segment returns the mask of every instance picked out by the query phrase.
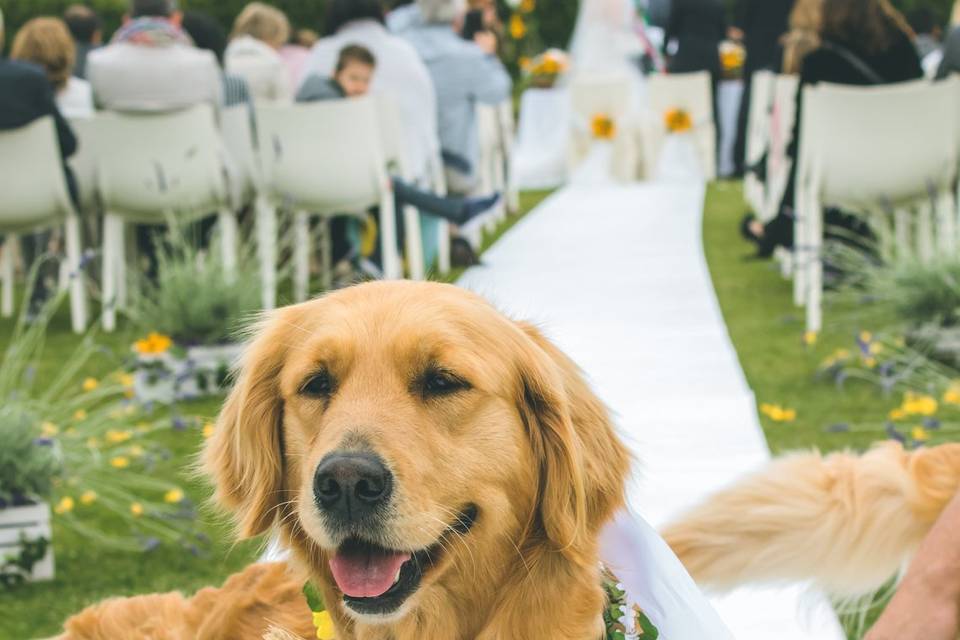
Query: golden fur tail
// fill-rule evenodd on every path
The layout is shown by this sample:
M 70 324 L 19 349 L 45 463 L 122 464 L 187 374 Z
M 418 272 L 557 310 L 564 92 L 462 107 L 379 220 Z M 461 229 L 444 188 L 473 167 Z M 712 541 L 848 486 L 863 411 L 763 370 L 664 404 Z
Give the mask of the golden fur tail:
M 768 468 L 715 495 L 664 529 L 664 537 L 700 586 L 723 592 L 744 584 L 811 581 L 837 597 L 854 597 L 878 590 L 901 569 L 957 491 L 960 480 L 960 443 L 909 452 L 897 443 L 883 443 L 862 456 L 846 452 L 823 456 L 816 452 L 792 454 L 772 463 Z

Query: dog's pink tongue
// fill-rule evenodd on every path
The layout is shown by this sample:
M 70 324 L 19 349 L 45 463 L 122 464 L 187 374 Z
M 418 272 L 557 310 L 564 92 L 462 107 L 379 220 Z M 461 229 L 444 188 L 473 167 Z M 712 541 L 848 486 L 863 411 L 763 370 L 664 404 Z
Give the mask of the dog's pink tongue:
M 392 553 L 391 552 L 368 550 L 360 550 L 338 551 L 330 560 L 330 567 L 338 587 L 345 595 L 356 598 L 380 597 L 391 588 L 401 566 L 411 558 L 410 553 Z

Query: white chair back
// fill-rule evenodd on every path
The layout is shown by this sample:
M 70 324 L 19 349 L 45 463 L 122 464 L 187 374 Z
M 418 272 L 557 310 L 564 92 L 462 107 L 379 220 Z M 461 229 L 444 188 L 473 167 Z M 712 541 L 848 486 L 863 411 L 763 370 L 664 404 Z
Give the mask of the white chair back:
M 384 154 L 380 142 L 380 128 L 376 104 L 373 98 L 364 98 L 282 106 L 262 104 L 257 106 L 257 127 L 265 187 L 273 201 L 318 214 L 362 214 L 371 207 L 379 204 L 382 192 L 387 185 Z
M 577 75 L 573 80 L 570 87 L 571 99 L 575 115 L 585 122 L 588 126 L 593 117 L 599 114 L 607 115 L 619 121 L 629 116 L 632 104 L 633 92 L 630 78 L 622 75 L 594 76 Z
M 770 219 L 776 215 L 784 195 L 789 179 L 792 167 L 787 151 L 791 142 L 796 120 L 796 104 L 799 87 L 799 77 L 795 75 L 779 75 L 774 79 L 770 122 L 765 205 L 758 216 L 765 221 Z
M 17 232 L 57 224 L 74 211 L 66 183 L 59 146 L 52 117 L 43 117 L 20 129 L 0 131 L 0 173 L 3 177 L 4 186 L 0 191 L 0 232 Z
M 165 215 L 176 214 L 182 221 L 205 216 L 224 207 L 228 201 L 224 161 L 221 152 L 221 141 L 212 108 L 204 103 L 178 112 L 158 114 L 113 113 L 105 116 L 98 137 L 97 173 L 101 198 L 106 212 L 140 223 L 163 223 Z
M 233 164 L 232 179 L 236 182 L 230 187 L 237 193 L 237 197 L 244 203 L 249 202 L 257 191 L 260 183 L 260 173 L 259 160 L 256 149 L 250 110 L 247 105 L 239 105 L 223 109 L 220 114 L 220 128 L 225 148 Z
M 77 183 L 80 197 L 79 209 L 85 213 L 90 214 L 98 213 L 99 203 L 97 184 L 97 171 L 98 143 L 103 120 L 98 114 L 92 117 L 70 119 L 70 125 L 78 141 L 77 151 L 68 161 Z
M 657 74 L 649 76 L 649 102 L 655 127 L 662 129 L 664 115 L 669 109 L 679 108 L 688 112 L 692 120 L 703 172 L 707 179 L 715 179 L 717 158 L 716 147 L 716 126 L 713 107 L 714 101 L 712 80 L 708 72 L 675 74 Z

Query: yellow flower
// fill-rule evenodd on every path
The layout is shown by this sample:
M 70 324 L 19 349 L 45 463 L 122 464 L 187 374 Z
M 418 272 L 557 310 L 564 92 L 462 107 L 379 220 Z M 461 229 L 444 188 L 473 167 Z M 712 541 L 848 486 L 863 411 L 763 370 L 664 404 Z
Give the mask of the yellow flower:
M 138 502 L 131 503 L 130 510 L 131 514 L 137 517 L 142 516 L 144 512 L 144 508 L 142 504 Z
M 97 389 L 100 383 L 94 378 L 87 378 L 82 382 L 82 387 L 83 391 L 87 392 L 91 392 Z
M 214 423 L 208 423 L 204 425 L 202 432 L 205 439 L 208 439 L 213 436 L 215 427 Z
M 864 359 L 864 365 L 869 368 L 872 369 L 876 367 L 878 363 L 876 359 L 872 356 Z
M 906 411 L 901 408 L 896 408 L 891 410 L 889 414 L 889 419 L 896 421 L 903 420 L 907 415 Z
M 521 70 L 526 71 L 530 71 L 533 67 L 533 63 L 530 57 L 525 56 L 521 56 L 518 60 L 518 65 Z
M 797 416 L 796 410 L 792 409 L 786 409 L 779 405 L 765 403 L 760 405 L 761 413 L 775 422 L 792 422 L 796 420 Z
M 130 467 L 130 459 L 124 456 L 118 456 L 111 459 L 110 463 L 112 467 L 119 469 L 124 469 Z
M 937 412 L 939 407 L 937 400 L 931 396 L 927 395 L 919 395 L 908 391 L 901 407 L 904 412 L 908 415 L 934 416 Z
M 317 630 L 317 636 L 318 640 L 334 640 L 335 636 L 335 631 L 332 619 L 330 615 L 327 611 L 313 612 L 313 623 Z
M 929 434 L 925 428 L 921 426 L 917 426 L 912 429 L 911 434 L 914 441 L 920 442 L 924 442 L 930 439 Z
M 133 387 L 135 379 L 133 375 L 128 373 L 121 373 L 118 377 L 120 384 L 124 387 Z
M 173 343 L 170 337 L 152 331 L 145 339 L 138 340 L 134 344 L 134 350 L 141 355 L 156 355 L 163 354 L 171 348 Z
M 591 126 L 593 137 L 597 139 L 606 140 L 610 140 L 614 138 L 616 134 L 616 124 L 612 117 L 606 114 L 596 114 L 592 120 Z
M 960 383 L 954 381 L 945 393 L 943 397 L 944 403 L 954 405 L 960 405 Z
M 81 422 L 86 420 L 88 416 L 87 411 L 82 409 L 78 409 L 73 415 L 73 419 L 76 421 Z
M 668 132 L 675 133 L 683 133 L 691 130 L 693 127 L 692 119 L 689 112 L 681 108 L 671 108 L 666 111 L 664 115 L 664 124 Z
M 869 351 L 871 355 L 878 355 L 882 353 L 884 349 L 883 345 L 878 342 L 874 342 L 876 343 L 871 343 L 869 347 Z
M 115 444 L 126 442 L 132 438 L 132 433 L 129 431 L 124 431 L 108 430 L 105 437 L 108 442 Z
M 818 340 L 818 336 L 817 332 L 813 331 L 806 331 L 803 335 L 802 341 L 805 346 L 814 346 Z
M 859 337 L 861 342 L 868 344 L 872 342 L 873 338 L 873 334 L 868 331 L 862 331 Z
M 59 432 L 59 428 L 54 424 L 50 422 L 43 422 L 40 426 L 42 436 L 48 438 L 56 436 Z
M 733 71 L 739 69 L 744 65 L 745 59 L 745 54 L 742 48 L 738 47 L 730 47 L 721 52 L 721 61 L 723 69 L 727 71 Z
M 164 501 L 169 504 L 177 504 L 183 501 L 184 497 L 184 493 L 179 489 L 172 489 L 167 491 L 164 497 Z
M 82 505 L 88 506 L 92 504 L 97 500 L 98 496 L 96 492 L 92 490 L 86 490 L 80 497 L 80 501 Z
M 521 12 L 526 13 L 532 13 L 536 8 L 536 0 L 522 0 L 520 7 Z
M 143 447 L 139 445 L 134 445 L 129 448 L 129 455 L 136 457 L 141 457 L 144 455 L 145 451 Z
M 59 502 L 54 509 L 56 514 L 62 514 L 67 513 L 73 510 L 75 505 L 74 499 L 70 497 L 63 497 Z
M 511 17 L 509 24 L 509 33 L 514 40 L 522 40 L 526 35 L 528 30 L 525 22 L 523 18 L 520 14 L 516 13 Z

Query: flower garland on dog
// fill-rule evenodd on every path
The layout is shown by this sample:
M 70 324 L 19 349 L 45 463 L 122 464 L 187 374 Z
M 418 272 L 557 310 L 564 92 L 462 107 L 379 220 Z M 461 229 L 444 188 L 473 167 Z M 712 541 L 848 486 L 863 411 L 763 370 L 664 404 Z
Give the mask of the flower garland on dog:
M 604 609 L 603 615 L 606 640 L 658 640 L 660 633 L 637 605 L 628 605 L 626 592 L 615 575 L 606 568 L 602 566 L 603 588 L 607 598 L 607 605 Z M 313 623 L 317 631 L 317 640 L 335 640 L 335 633 L 331 616 L 326 609 L 319 591 L 308 581 L 304 586 L 303 591 L 313 615 Z

